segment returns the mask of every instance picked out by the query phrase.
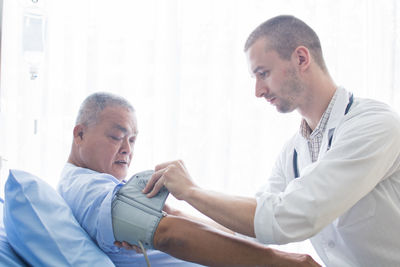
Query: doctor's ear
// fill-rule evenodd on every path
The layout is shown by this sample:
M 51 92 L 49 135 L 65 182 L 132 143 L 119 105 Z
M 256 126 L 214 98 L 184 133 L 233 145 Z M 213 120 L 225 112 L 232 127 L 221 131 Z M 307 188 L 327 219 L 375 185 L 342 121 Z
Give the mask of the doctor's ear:
M 311 56 L 309 51 L 306 47 L 302 46 L 300 46 L 295 49 L 294 53 L 293 53 L 298 66 L 303 70 L 307 69 L 310 64 L 310 56 Z

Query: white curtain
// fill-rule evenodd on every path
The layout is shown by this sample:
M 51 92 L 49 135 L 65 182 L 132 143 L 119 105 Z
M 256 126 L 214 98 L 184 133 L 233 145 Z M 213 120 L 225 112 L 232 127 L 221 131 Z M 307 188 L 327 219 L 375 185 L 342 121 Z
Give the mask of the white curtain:
M 245 0 L 167 0 L 153 0 L 143 1 L 121 0 L 108 1 L 102 0 L 37 0 L 5 0 L 4 6 L 1 83 L 0 142 L 0 156 L 8 160 L 2 164 L 9 168 L 17 168 L 32 172 L 55 186 L 62 168 L 67 159 L 72 139 L 72 130 L 79 105 L 88 94 L 97 91 L 108 91 L 127 97 L 136 107 L 140 132 L 130 173 L 153 168 L 156 164 L 173 159 L 183 159 L 196 183 L 204 187 L 233 194 L 251 195 L 266 181 L 276 157 L 284 143 L 299 128 L 299 116 L 295 114 L 279 114 L 264 101 L 254 97 L 254 85 L 247 68 L 243 47 L 248 34 L 257 26 L 268 18 L 281 14 L 293 14 L 308 23 L 319 34 L 329 70 L 334 80 L 359 96 L 382 100 L 400 111 L 400 4 L 395 0 L 283 0 L 279 1 Z M 24 15 L 31 8 L 40 11 L 45 21 L 45 43 L 43 56 L 38 68 L 38 77 L 31 81 L 28 61 L 23 44 Z M 3 167 L 0 181 L 4 183 L 6 174 Z

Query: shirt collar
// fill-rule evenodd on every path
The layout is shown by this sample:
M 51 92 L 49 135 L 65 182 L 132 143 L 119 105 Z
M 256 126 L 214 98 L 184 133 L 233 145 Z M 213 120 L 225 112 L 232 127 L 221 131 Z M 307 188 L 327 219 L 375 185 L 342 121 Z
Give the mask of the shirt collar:
M 315 134 L 320 133 L 318 132 L 323 133 L 326 129 L 327 125 L 331 112 L 336 100 L 337 96 L 339 90 L 336 90 L 327 108 L 324 112 L 316 128 L 312 131 L 305 119 L 302 119 L 299 132 L 304 138 L 308 139 L 312 138 Z

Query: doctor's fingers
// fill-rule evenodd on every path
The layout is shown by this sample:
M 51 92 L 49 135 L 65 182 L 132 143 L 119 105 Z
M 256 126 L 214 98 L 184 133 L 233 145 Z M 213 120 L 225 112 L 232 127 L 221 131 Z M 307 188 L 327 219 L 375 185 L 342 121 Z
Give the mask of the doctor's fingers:
M 162 177 L 164 172 L 165 172 L 165 168 L 163 169 L 161 169 L 154 172 L 151 177 L 142 191 L 144 194 L 149 193 L 153 188 L 153 192 L 155 186 Z M 158 192 L 157 190 L 156 194 Z
M 286 266 L 290 267 L 294 266 L 303 267 L 321 267 L 321 265 L 314 260 L 310 255 L 304 254 L 292 253 L 282 252 L 286 254 L 282 256 L 284 257 L 283 258 L 289 257 L 289 262 L 285 262 L 280 265 L 279 264 L 276 266 Z M 278 254 L 279 254 L 283 253 L 279 251 Z
M 182 160 L 172 160 L 174 161 L 170 161 L 166 162 L 156 165 L 155 170 L 156 171 L 163 169 L 164 169 L 170 165 L 177 165 L 179 163 L 183 163 Z
M 149 198 L 153 197 L 161 190 L 164 185 L 164 177 L 162 176 L 155 184 L 152 190 L 149 193 L 148 192 L 146 196 Z

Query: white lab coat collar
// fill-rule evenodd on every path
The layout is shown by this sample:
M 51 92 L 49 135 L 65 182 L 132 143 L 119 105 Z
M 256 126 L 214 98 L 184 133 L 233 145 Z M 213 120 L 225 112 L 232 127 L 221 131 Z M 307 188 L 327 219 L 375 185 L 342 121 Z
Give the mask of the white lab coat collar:
M 331 112 L 326 129 L 327 129 L 326 134 L 331 129 L 332 129 L 336 128 L 344 116 L 345 110 L 349 102 L 349 98 L 350 94 L 343 88 L 338 86 L 337 91 L 337 97 Z
M 344 116 L 345 110 L 349 102 L 349 92 L 341 87 L 337 87 L 337 96 L 329 118 L 326 130 L 325 130 L 322 142 L 318 159 L 326 153 L 328 145 L 328 132 L 333 131 L 337 127 Z M 302 169 L 312 163 L 307 141 L 299 132 L 295 138 L 295 148 L 297 152 L 298 156 L 298 168 L 300 175 Z

